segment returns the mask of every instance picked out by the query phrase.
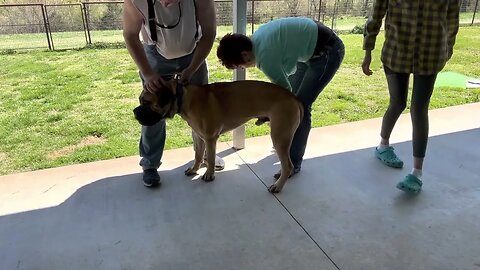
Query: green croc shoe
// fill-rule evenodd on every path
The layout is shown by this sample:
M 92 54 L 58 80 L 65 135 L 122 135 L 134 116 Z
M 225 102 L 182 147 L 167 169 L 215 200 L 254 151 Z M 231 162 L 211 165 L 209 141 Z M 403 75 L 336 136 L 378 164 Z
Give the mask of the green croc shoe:
M 390 146 L 387 147 L 381 150 L 375 148 L 375 156 L 386 165 L 390 167 L 397 168 L 402 168 L 403 166 L 403 161 L 398 158 L 394 151 L 394 148 Z
M 422 181 L 415 176 L 411 174 L 408 174 L 404 179 L 404 180 L 398 183 L 396 187 L 401 190 L 408 193 L 419 193 L 421 190 L 423 184 Z

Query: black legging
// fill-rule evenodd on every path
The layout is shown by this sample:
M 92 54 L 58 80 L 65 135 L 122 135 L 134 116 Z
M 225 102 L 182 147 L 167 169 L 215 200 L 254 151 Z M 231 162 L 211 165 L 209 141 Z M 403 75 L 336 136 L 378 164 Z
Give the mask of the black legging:
M 419 158 L 425 157 L 428 139 L 429 126 L 428 115 L 428 110 L 429 104 L 437 74 L 429 75 L 414 75 L 414 78 L 410 112 L 413 128 L 412 145 L 413 143 L 413 156 Z M 397 120 L 406 107 L 410 74 L 406 73 L 397 73 L 384 66 L 386 76 L 389 90 L 390 98 L 389 106 L 383 117 L 381 133 L 381 137 L 385 139 L 389 139 L 392 131 Z

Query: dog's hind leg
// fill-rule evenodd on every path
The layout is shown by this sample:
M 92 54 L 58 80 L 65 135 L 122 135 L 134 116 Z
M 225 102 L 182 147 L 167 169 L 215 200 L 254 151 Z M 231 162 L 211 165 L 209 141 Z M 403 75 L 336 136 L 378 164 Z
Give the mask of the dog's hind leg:
M 277 193 L 281 191 L 286 181 L 293 171 L 293 165 L 289 155 L 290 148 L 295 131 L 297 127 L 294 123 L 289 124 L 282 121 L 286 119 L 271 119 L 271 136 L 273 144 L 281 164 L 281 174 L 274 184 L 268 188 L 269 192 L 273 193 Z
M 215 178 L 214 174 L 215 172 L 215 165 L 216 145 L 218 137 L 218 136 L 213 138 L 209 138 L 205 140 L 206 148 L 207 165 L 207 169 L 205 173 L 202 177 L 203 180 L 207 182 L 213 181 Z
M 185 171 L 186 176 L 187 175 L 195 175 L 200 167 L 204 158 L 205 148 L 205 143 L 203 139 L 194 131 L 192 129 L 192 135 L 194 147 L 195 157 L 194 164 Z

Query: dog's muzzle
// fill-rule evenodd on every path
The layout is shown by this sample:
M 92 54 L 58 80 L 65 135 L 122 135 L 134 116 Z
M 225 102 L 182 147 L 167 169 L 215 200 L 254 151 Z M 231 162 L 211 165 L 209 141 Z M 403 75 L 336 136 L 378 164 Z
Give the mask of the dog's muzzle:
M 142 125 L 145 126 L 153 126 L 164 118 L 164 116 L 152 110 L 148 107 L 143 105 L 140 105 L 133 110 L 133 112 L 137 121 Z

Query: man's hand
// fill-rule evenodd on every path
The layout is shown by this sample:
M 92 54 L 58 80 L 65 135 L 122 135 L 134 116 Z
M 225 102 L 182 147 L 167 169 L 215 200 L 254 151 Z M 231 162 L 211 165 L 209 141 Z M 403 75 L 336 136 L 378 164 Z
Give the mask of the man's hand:
M 188 67 L 181 72 L 179 82 L 184 85 L 190 84 L 189 83 L 192 77 L 195 72 L 192 68 Z
M 365 54 L 364 59 L 362 65 L 362 70 L 365 75 L 369 76 L 373 74 L 372 70 L 370 69 L 371 59 L 371 51 L 365 51 Z
M 144 80 L 145 80 L 144 84 L 144 88 L 148 91 L 155 94 L 157 92 L 163 87 L 165 87 L 166 84 L 164 80 L 159 75 L 155 74 L 156 75 L 145 76 Z
M 185 84 L 189 83 L 193 75 L 197 70 L 203 63 L 208 56 L 215 40 L 216 34 L 216 24 L 215 5 L 214 0 L 196 0 L 196 17 L 201 28 L 202 35 L 195 48 L 191 62 L 187 68 L 181 72 L 180 77 L 181 75 L 180 82 Z

